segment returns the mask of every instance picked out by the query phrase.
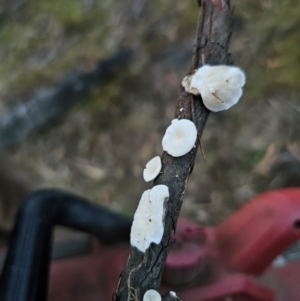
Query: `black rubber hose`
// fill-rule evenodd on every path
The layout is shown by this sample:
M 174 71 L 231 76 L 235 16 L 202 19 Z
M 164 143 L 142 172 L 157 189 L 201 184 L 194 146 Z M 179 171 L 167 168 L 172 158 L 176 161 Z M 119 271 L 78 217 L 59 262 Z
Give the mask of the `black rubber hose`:
M 47 293 L 49 273 L 49 268 L 52 239 L 52 230 L 55 225 L 61 225 L 77 229 L 95 235 L 104 244 L 110 244 L 122 241 L 128 241 L 130 232 L 131 220 L 121 216 L 103 207 L 88 202 L 82 198 L 62 191 L 52 190 L 41 190 L 32 194 L 25 200 L 18 213 L 3 270 L 0 280 L 0 301 L 43 301 L 47 300 Z

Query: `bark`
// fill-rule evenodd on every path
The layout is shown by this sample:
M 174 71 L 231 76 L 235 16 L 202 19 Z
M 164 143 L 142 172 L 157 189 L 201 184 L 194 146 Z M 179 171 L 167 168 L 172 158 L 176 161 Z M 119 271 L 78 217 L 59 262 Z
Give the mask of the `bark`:
M 121 275 L 119 285 L 117 291 L 114 295 L 114 300 L 123 301 L 127 301 L 131 300 L 140 301 L 147 290 L 152 289 L 159 290 L 165 261 L 172 244 L 171 233 L 175 230 L 178 217 L 181 207 L 186 186 L 189 176 L 192 172 L 196 157 L 199 144 L 197 143 L 197 147 L 187 154 L 181 157 L 175 158 L 164 152 L 162 156 L 162 171 L 158 178 L 154 181 L 154 185 L 164 184 L 168 186 L 170 195 L 167 203 L 164 234 L 161 243 L 157 245 L 153 243 L 144 254 L 132 246 L 125 270 Z M 231 18 L 232 12 L 229 0 L 202 0 L 193 55 L 192 66 L 190 72 L 204 64 L 218 65 L 223 64 L 231 64 L 231 57 L 228 53 L 229 42 L 231 34 Z M 175 118 L 182 119 L 188 119 L 195 122 L 200 137 L 201 136 L 210 112 L 203 104 L 201 97 L 197 97 L 187 93 L 180 87 L 178 104 L 175 113 Z
M 129 49 L 123 49 L 108 59 L 101 61 L 93 71 L 87 73 L 83 73 L 76 71 L 69 75 L 55 87 L 44 89 L 35 94 L 32 98 L 5 111 L 0 114 L 0 147 L 4 148 L 17 145 L 22 142 L 31 134 L 45 128 L 49 124 L 62 118 L 66 115 L 70 108 L 79 102 L 90 92 L 92 88 L 100 84 L 109 78 L 123 63 L 128 61 L 134 52 Z

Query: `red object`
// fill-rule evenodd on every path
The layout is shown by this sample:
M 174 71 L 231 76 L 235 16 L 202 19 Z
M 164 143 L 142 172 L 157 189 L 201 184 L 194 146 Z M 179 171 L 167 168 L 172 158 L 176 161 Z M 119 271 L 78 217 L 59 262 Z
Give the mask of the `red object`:
M 129 253 L 129 249 L 128 245 L 118 245 L 111 247 L 104 247 L 99 245 L 96 240 L 94 242 L 93 251 L 89 256 L 79 257 L 54 261 L 51 266 L 49 294 L 48 301 L 102 301 L 111 300 L 113 292 L 116 290 L 118 283 L 120 274 L 124 269 Z
M 275 301 L 274 293 L 256 282 L 253 277 L 261 274 L 279 254 L 300 237 L 300 189 L 284 189 L 259 195 L 218 227 L 212 228 L 203 228 L 184 220 L 179 221 L 175 238 L 177 242 L 167 259 L 163 278 L 162 293 L 171 290 L 176 291 L 184 301 L 223 301 L 228 297 L 235 301 Z M 129 246 L 118 246 L 107 248 L 101 247 L 94 247 L 94 252 L 89 256 L 58 261 L 52 263 L 49 301 L 96 301 L 110 299 L 117 286 L 119 275 L 124 268 L 129 252 Z M 297 290 L 287 298 L 281 300 L 298 301 L 300 292 L 298 285 L 292 285 L 292 279 L 287 287 Z M 280 275 L 288 275 L 287 271 Z
M 300 301 L 300 290 L 299 286 L 300 272 L 300 260 L 296 261 L 293 261 L 286 265 L 281 267 L 270 267 L 260 278 L 260 283 L 266 285 L 273 290 L 276 296 L 276 300 L 281 301 Z
M 244 275 L 237 275 L 233 276 L 227 276 L 223 279 L 215 284 L 209 285 L 203 287 L 193 288 L 187 290 L 183 290 L 179 292 L 179 294 L 182 300 L 195 301 L 203 300 L 208 301 L 223 301 L 227 298 L 231 298 L 231 300 L 238 301 L 250 301 L 254 300 L 269 301 L 274 300 L 273 293 L 268 289 L 260 285 L 253 282 L 248 276 Z
M 195 224 L 183 219 L 179 219 L 177 226 L 176 233 L 173 237 L 175 241 L 169 254 L 166 261 L 166 265 L 163 276 L 163 281 L 170 285 L 181 285 L 189 283 L 201 275 L 205 274 L 206 268 L 208 263 L 206 246 L 207 238 L 206 232 L 204 228 L 196 225 Z
M 217 248 L 222 251 L 221 255 L 229 266 L 243 273 L 259 276 L 270 264 L 275 258 L 285 250 L 300 237 L 300 189 L 285 189 L 266 193 L 258 196 L 214 230 L 213 236 L 218 245 Z
M 195 301 L 223 301 L 228 297 L 235 301 L 274 301 L 274 295 L 272 291 L 254 281 L 249 275 L 243 274 L 229 266 L 222 255 L 222 251 L 217 244 L 216 237 L 219 228 L 202 228 L 186 220 L 180 219 L 177 226 L 176 239 L 178 243 L 173 252 L 173 249 L 167 259 L 163 277 L 163 281 L 165 285 L 162 286 L 162 292 L 165 293 L 171 290 L 176 291 L 180 296 L 182 300 Z M 200 229 L 205 230 L 205 244 L 203 241 Z M 186 279 L 190 279 L 190 283 L 186 283 Z M 186 234 L 192 233 L 191 238 Z M 199 232 L 199 238 L 195 233 Z M 190 247 L 193 243 L 193 248 Z M 180 283 L 178 279 L 182 280 Z

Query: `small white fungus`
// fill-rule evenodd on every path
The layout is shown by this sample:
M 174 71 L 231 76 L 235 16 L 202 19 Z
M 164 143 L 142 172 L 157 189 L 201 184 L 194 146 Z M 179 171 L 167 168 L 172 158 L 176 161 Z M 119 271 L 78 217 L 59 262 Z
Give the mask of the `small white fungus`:
M 169 197 L 169 188 L 165 185 L 157 185 L 151 189 L 147 190 L 143 193 L 134 216 L 134 218 L 131 229 L 130 237 L 130 241 L 131 245 L 135 247 L 142 252 L 145 252 L 149 247 L 151 243 L 159 244 L 161 240 L 164 232 L 164 222 L 166 202 Z
M 161 158 L 158 156 L 156 156 L 147 163 L 143 172 L 143 177 L 146 182 L 148 182 L 156 178 L 160 172 L 162 167 Z
M 176 298 L 177 296 L 177 294 L 173 291 L 169 291 L 169 293 L 171 296 Z
M 191 121 L 187 119 L 183 119 L 179 120 L 177 119 L 173 119 L 171 125 L 167 129 L 162 141 L 162 146 L 164 151 L 168 152 L 171 156 L 175 157 L 179 157 L 184 155 L 190 151 L 193 147 L 196 141 L 197 135 L 197 130 L 195 124 Z
M 151 289 L 147 291 L 146 292 L 143 297 L 143 301 L 160 301 L 162 300 L 161 295 L 155 290 Z
M 204 105 L 210 110 L 216 112 L 229 109 L 229 108 L 237 103 L 242 95 L 243 91 L 242 88 L 245 84 L 246 79 L 243 71 L 239 67 L 225 66 L 222 65 L 218 66 L 205 65 L 198 69 L 193 75 L 185 77 L 182 82 L 182 84 L 186 91 L 195 95 L 201 95 Z

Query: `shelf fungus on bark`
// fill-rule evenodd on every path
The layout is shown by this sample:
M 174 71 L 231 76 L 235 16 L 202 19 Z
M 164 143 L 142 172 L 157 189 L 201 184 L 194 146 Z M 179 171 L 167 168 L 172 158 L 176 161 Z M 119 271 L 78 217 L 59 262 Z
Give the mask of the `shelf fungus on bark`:
M 184 155 L 191 151 L 195 144 L 197 136 L 197 130 L 195 124 L 191 121 L 187 119 L 173 119 L 171 125 L 167 129 L 162 141 L 162 146 L 164 151 L 169 152 L 167 153 L 174 157 L 179 157 Z
M 130 238 L 130 242 L 132 246 L 137 248 L 139 251 L 144 252 L 148 249 L 151 243 L 160 244 L 164 231 L 164 224 L 166 203 L 169 197 L 169 188 L 165 185 L 157 185 L 151 189 L 147 190 L 143 193 L 134 216 L 134 218 L 131 229 Z
M 237 67 L 221 65 L 217 66 L 204 65 L 195 71 L 194 74 L 185 77 L 182 82 L 182 86 L 185 88 L 186 92 L 196 95 L 201 95 L 204 104 L 210 111 L 216 112 L 229 109 L 229 108 L 237 103 L 242 95 L 243 91 L 242 88 L 245 84 L 246 80 L 245 74 L 241 69 Z
M 162 167 L 161 158 L 158 156 L 156 156 L 147 163 L 143 172 L 143 177 L 146 182 L 148 182 L 155 179 L 158 175 L 160 172 Z

